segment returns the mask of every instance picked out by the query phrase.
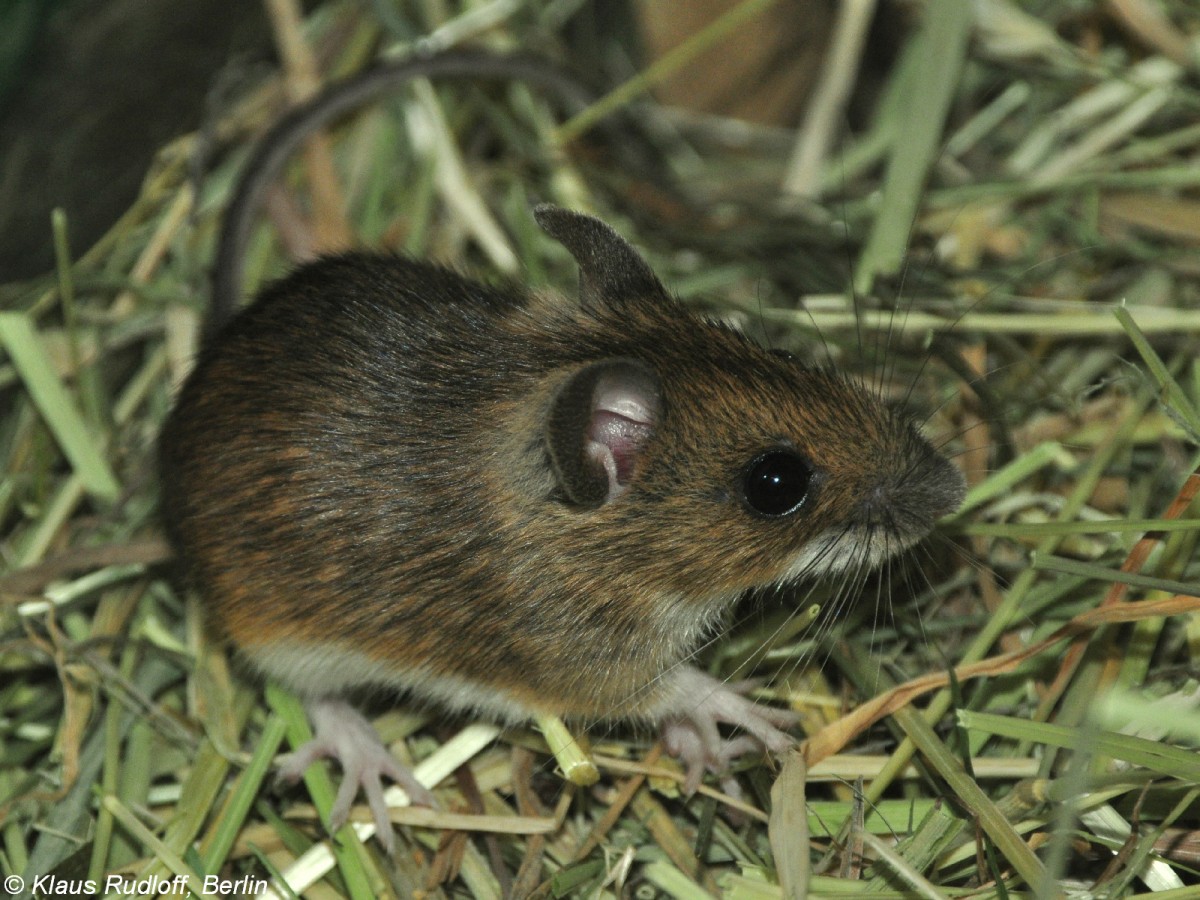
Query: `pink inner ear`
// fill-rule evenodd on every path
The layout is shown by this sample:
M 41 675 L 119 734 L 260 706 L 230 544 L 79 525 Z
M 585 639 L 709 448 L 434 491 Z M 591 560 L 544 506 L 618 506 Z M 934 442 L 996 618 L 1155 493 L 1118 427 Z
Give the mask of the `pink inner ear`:
M 626 485 L 632 475 L 638 452 L 652 431 L 652 425 L 604 410 L 597 410 L 593 416 L 588 436 L 591 442 L 597 446 L 592 451 L 607 449 L 615 467 L 615 472 L 610 472 L 610 480 L 614 477 L 618 485 Z
M 658 410 L 658 398 L 656 388 L 639 378 L 608 376 L 598 382 L 594 396 L 594 408 L 588 431 L 588 453 L 604 467 L 609 477 L 609 500 L 619 495 L 630 480 L 640 451 L 652 433 Z

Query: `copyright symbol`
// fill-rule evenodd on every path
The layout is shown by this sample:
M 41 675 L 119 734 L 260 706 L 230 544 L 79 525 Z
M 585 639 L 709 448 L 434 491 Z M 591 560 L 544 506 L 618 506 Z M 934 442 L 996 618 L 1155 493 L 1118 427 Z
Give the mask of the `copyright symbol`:
M 5 890 L 11 894 L 14 895 L 22 891 L 24 887 L 24 881 L 19 875 L 10 875 L 5 878 L 4 883 Z

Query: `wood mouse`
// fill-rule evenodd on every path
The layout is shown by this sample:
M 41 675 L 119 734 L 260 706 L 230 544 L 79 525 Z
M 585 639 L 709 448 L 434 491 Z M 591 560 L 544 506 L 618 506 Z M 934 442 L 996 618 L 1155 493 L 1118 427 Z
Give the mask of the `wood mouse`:
M 732 328 L 706 320 L 671 296 L 635 249 L 605 223 L 581 213 L 543 205 L 533 211 L 541 228 L 569 250 L 581 270 L 577 302 L 514 285 L 491 287 L 429 262 L 354 252 L 313 262 L 270 286 L 207 341 L 162 430 L 160 457 L 167 531 L 216 629 L 251 666 L 305 697 L 317 737 L 282 763 L 283 774 L 297 778 L 318 757 L 337 757 L 345 773 L 331 817 L 336 828 L 362 787 L 387 847 L 392 834 L 382 799 L 381 776 L 397 780 L 418 803 L 432 798 L 390 754 L 346 697 L 363 689 L 392 689 L 444 708 L 516 723 L 544 713 L 584 722 L 622 719 L 658 724 L 668 747 L 687 766 L 690 786 L 749 749 L 785 750 L 793 714 L 764 707 L 687 663 L 746 591 L 823 574 L 869 568 L 915 543 L 962 500 L 964 480 L 907 419 L 847 377 L 763 348 Z

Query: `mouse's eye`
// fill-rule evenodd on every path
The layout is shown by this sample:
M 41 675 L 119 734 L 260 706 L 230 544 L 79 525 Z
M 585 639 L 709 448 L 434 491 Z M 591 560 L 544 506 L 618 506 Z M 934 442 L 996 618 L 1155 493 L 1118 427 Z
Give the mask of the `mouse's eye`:
M 763 454 L 755 459 L 747 468 L 743 483 L 744 498 L 752 510 L 765 516 L 781 516 L 789 514 L 801 506 L 807 497 L 813 473 L 811 466 L 804 457 L 790 450 L 778 449 Z

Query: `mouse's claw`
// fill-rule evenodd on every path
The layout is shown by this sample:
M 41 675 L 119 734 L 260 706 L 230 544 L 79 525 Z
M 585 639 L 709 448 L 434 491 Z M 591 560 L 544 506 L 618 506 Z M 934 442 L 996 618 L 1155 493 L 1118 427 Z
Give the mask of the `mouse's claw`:
M 728 774 L 729 765 L 736 759 L 749 753 L 767 751 L 780 754 L 795 743 L 782 729 L 794 727 L 800 720 L 800 714 L 755 703 L 743 695 L 754 686 L 753 682 L 730 684 L 721 682 L 694 669 L 685 669 L 675 676 L 671 714 L 662 719 L 662 739 L 667 751 L 681 762 L 685 769 L 684 791 L 689 795 L 697 790 L 706 771 L 717 775 L 724 790 L 733 796 L 740 796 L 736 781 Z M 729 724 L 745 733 L 729 738 L 721 737 L 718 724 Z
M 343 777 L 329 815 L 330 833 L 337 831 L 346 821 L 354 798 L 361 788 L 376 824 L 376 836 L 389 855 L 394 851 L 395 840 L 383 791 L 382 777 L 386 776 L 403 788 L 414 805 L 433 806 L 435 801 L 429 790 L 418 782 L 409 770 L 399 763 L 386 748 L 369 722 L 344 700 L 324 699 L 308 703 L 308 711 L 315 730 L 314 738 L 294 752 L 278 759 L 278 776 L 289 781 L 298 780 L 312 763 L 324 758 L 335 759 L 343 770 Z

